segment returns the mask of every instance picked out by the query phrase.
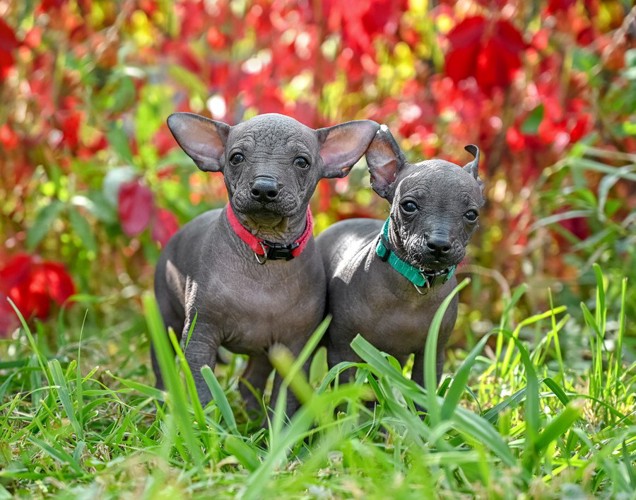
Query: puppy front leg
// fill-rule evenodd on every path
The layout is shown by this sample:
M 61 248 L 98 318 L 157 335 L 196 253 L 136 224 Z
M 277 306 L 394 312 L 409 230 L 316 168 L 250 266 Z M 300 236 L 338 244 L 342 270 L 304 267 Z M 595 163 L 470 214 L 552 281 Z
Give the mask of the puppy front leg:
M 412 372 L 411 379 L 424 388 L 424 351 L 416 353 L 414 357 L 414 362 Z M 436 384 L 438 384 L 441 379 L 445 357 L 445 349 L 443 345 L 437 347 L 436 364 Z M 435 386 L 434 390 L 437 390 Z
M 246 370 L 242 378 L 239 389 L 245 403 L 246 409 L 250 418 L 258 416 L 261 412 L 261 399 L 269 376 L 272 372 L 273 368 L 266 354 L 254 354 L 250 356 Z
M 424 349 L 420 353 L 415 353 L 413 366 L 412 370 L 411 379 L 419 385 L 425 388 L 424 379 Z M 426 388 L 429 390 L 437 391 L 438 386 L 441 379 L 445 357 L 445 342 L 437 345 L 436 364 L 436 386 L 433 388 Z M 416 404 L 416 410 L 424 412 L 425 410 L 421 406 Z
M 207 364 L 213 371 L 215 366 L 217 357 L 218 345 L 217 336 L 213 334 L 214 329 L 212 325 L 198 321 L 194 328 L 190 340 L 187 342 L 188 331 L 184 329 L 182 340 L 182 346 L 185 352 L 185 357 L 192 373 L 199 400 L 204 407 L 211 401 L 212 396 L 208 387 L 201 373 L 201 368 Z

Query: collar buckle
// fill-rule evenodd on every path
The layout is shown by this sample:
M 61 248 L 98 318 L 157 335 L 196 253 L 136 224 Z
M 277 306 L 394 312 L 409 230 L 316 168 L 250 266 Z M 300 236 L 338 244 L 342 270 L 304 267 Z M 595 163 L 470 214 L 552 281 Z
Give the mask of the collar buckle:
M 413 285 L 417 292 L 421 295 L 427 295 L 429 292 L 432 285 L 429 282 L 425 277 L 425 282 L 423 286 L 418 286 L 417 284 L 413 283 Z
M 448 282 L 454 274 L 456 266 L 452 266 L 448 268 L 440 271 L 428 271 L 428 272 L 424 269 L 420 269 L 420 273 L 425 280 L 428 288 L 434 287 L 434 286 Z
M 294 258 L 293 251 L 301 245 L 297 242 L 288 245 L 272 243 L 265 241 L 261 243 L 261 244 L 265 252 L 266 258 L 268 260 L 283 260 L 288 261 Z
M 269 260 L 281 260 L 288 261 L 294 258 L 294 252 L 301 244 L 297 242 L 288 245 L 273 243 L 265 241 L 260 241 L 259 244 L 263 254 L 254 253 L 256 259 L 259 264 L 262 265 Z

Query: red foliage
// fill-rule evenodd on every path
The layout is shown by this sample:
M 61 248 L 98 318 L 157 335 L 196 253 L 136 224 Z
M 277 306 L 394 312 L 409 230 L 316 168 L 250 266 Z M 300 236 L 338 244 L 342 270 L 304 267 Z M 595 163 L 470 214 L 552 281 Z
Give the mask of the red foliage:
M 118 213 L 123 232 L 130 237 L 137 236 L 151 225 L 151 237 L 163 247 L 170 238 L 179 229 L 179 224 L 175 215 L 166 209 L 156 207 L 153 194 L 149 188 L 142 184 L 139 179 L 121 184 L 118 194 Z
M 12 28 L 2 19 L 0 19 L 0 82 L 5 79 L 9 70 L 14 66 L 14 56 L 13 51 L 19 46 L 18 41 Z
M 482 90 L 487 93 L 492 93 L 493 89 L 506 87 L 511 83 L 514 75 L 521 65 L 521 55 L 526 46 L 521 34 L 510 22 L 502 19 L 492 21 L 480 16 L 473 16 L 465 19 L 451 30 L 447 37 L 451 47 L 447 53 L 446 66 L 446 74 L 451 77 L 453 81 L 458 82 L 469 77 L 474 77 Z
M 460 163 L 467 160 L 463 147 L 470 142 L 481 146 L 487 179 L 505 179 L 505 193 L 520 193 L 545 169 L 567 154 L 567 149 L 596 126 L 601 131 L 589 140 L 600 148 L 609 140 L 620 151 L 634 150 L 635 140 L 621 132 L 627 111 L 605 105 L 605 100 L 624 87 L 626 52 L 634 43 L 629 30 L 619 30 L 629 9 L 621 0 L 547 0 L 531 7 L 512 0 L 441 1 L 436 4 L 398 0 L 288 2 L 281 0 L 247 0 L 237 9 L 230 1 L 183 0 L 172 4 L 155 0 L 134 0 L 122 3 L 87 0 L 41 0 L 34 2 L 8 2 L 0 22 L 0 85 L 4 103 L 0 113 L 0 196 L 12 196 L 4 239 L 12 250 L 24 244 L 26 215 L 40 195 L 38 182 L 29 181 L 37 165 L 47 177 L 59 169 L 74 178 L 63 190 L 80 199 L 99 192 L 106 165 L 131 165 L 136 172 L 148 171 L 177 146 L 163 121 L 170 111 L 208 112 L 213 118 L 234 124 L 255 113 L 281 112 L 315 128 L 351 119 L 368 118 L 388 124 L 412 158 L 444 157 Z M 145 245 L 164 244 L 178 228 L 177 216 L 162 208 L 164 200 L 150 191 L 159 183 L 167 183 L 193 202 L 225 196 L 221 182 L 186 181 L 188 171 L 163 161 L 146 181 L 139 179 L 120 185 L 117 209 L 123 233 L 130 237 L 142 236 L 140 244 L 129 245 L 132 254 Z M 534 208 L 501 208 L 493 202 L 485 215 L 502 226 L 505 237 L 500 246 L 518 255 L 533 222 Z M 319 211 L 329 213 L 329 221 L 357 213 L 354 199 L 338 203 L 334 195 L 346 195 L 346 179 L 321 183 L 318 190 Z M 50 237 L 70 259 L 82 252 L 60 239 L 59 230 L 77 231 L 67 224 L 55 224 Z M 96 233 L 100 244 L 118 246 L 122 241 L 107 235 Z M 359 209 L 360 215 L 385 206 L 377 200 Z M 77 263 L 72 272 L 84 273 L 84 262 Z M 181 206 L 180 219 L 188 216 Z
M 179 224 L 175 215 L 168 210 L 159 207 L 154 214 L 152 230 L 152 238 L 159 243 L 162 247 L 166 245 L 168 241 L 179 228 Z
M 39 7 L 41 11 L 45 12 L 49 12 L 52 10 L 57 10 L 61 8 L 67 1 L 68 0 L 42 0 Z
M 44 319 L 49 316 L 52 302 L 62 307 L 67 304 L 67 299 L 75 293 L 75 286 L 65 267 L 60 263 L 42 260 L 38 257 L 26 254 L 18 254 L 0 269 L 0 335 L 5 334 L 17 324 L 17 319 L 7 298 L 11 299 L 26 319 L 36 318 Z
M 0 126 L 0 144 L 7 150 L 11 150 L 15 149 L 18 145 L 19 139 L 17 135 L 8 124 L 5 123 L 4 125 Z
M 574 235 L 577 239 L 582 240 L 587 239 L 590 235 L 590 228 L 587 219 L 584 217 L 575 217 L 560 221 L 559 224 L 564 228 Z
M 119 217 L 123 231 L 128 236 L 135 236 L 144 231 L 150 222 L 154 207 L 153 195 L 149 188 L 145 186 L 138 180 L 124 183 L 120 186 L 118 197 L 118 211 Z

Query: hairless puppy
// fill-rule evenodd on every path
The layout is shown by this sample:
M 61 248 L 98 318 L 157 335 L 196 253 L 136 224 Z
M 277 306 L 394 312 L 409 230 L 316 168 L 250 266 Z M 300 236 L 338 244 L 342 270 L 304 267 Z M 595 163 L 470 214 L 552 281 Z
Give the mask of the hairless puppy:
M 370 219 L 353 219 L 334 224 L 317 238 L 328 280 L 328 308 L 333 317 L 327 333 L 328 362 L 331 367 L 342 361 L 353 361 L 358 359 L 349 344 L 358 333 L 379 349 L 394 356 L 403 364 L 410 354 L 415 354 L 412 379 L 422 385 L 425 342 L 433 316 L 440 304 L 456 285 L 454 271 L 465 255 L 465 247 L 478 225 L 478 211 L 483 204 L 483 185 L 478 176 L 479 149 L 472 145 L 465 147 L 476 158 L 463 168 L 450 162 L 437 159 L 409 164 L 386 126 L 381 127 L 366 154 L 373 190 L 391 203 L 390 217 L 384 222 Z M 444 314 L 437 349 L 437 373 L 440 378 L 444 359 L 444 346 L 455 324 L 457 312 L 457 297 Z
M 155 293 L 166 327 L 171 327 L 180 338 L 195 381 L 198 396 L 205 406 L 212 398 L 200 371 L 204 364 L 214 368 L 220 346 L 250 356 L 245 376 L 251 386 L 261 392 L 272 369 L 268 356 L 269 349 L 277 343 L 285 346 L 296 356 L 324 316 L 326 283 L 323 266 L 312 236 L 312 218 L 308 204 L 318 182 L 323 177 L 343 177 L 364 153 L 380 125 L 371 121 L 353 121 L 331 127 L 314 130 L 288 117 L 276 114 L 261 115 L 234 126 L 188 113 L 175 113 L 168 118 L 168 126 L 179 144 L 201 170 L 223 173 L 230 201 L 225 207 L 207 212 L 187 224 L 168 242 L 158 262 L 155 277 Z M 261 407 L 248 386 L 242 385 L 241 391 L 251 412 Z M 152 358 L 158 387 L 164 387 L 154 352 Z M 291 396 L 287 403 L 287 414 L 292 414 L 299 403 Z M 185 340 L 196 315 L 196 320 L 190 340 Z M 272 396 L 274 402 L 280 381 L 278 376 Z

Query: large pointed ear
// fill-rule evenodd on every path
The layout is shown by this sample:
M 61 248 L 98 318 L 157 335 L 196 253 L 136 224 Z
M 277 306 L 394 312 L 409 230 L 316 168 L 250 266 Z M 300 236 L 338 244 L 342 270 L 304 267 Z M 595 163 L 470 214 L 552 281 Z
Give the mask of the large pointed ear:
M 484 184 L 480 178 L 478 172 L 478 168 L 480 157 L 480 152 L 478 147 L 472 144 L 465 146 L 465 150 L 474 156 L 474 160 L 464 166 L 465 169 L 472 175 L 479 185 L 479 186 L 483 192 Z
M 324 167 L 323 176 L 329 178 L 346 176 L 355 163 L 363 156 L 379 127 L 376 122 L 369 120 L 357 120 L 348 122 L 331 127 L 316 130 L 320 146 L 320 154 Z
M 219 171 L 223 169 L 225 146 L 229 132 L 230 126 L 222 122 L 214 121 L 192 113 L 179 112 L 170 115 L 167 120 L 168 126 L 179 145 L 194 161 L 199 168 L 204 171 Z
M 371 186 L 380 196 L 392 202 L 395 190 L 395 181 L 399 172 L 403 167 L 406 161 L 402 152 L 399 146 L 385 124 L 380 128 L 366 153 L 366 158 L 370 174 Z

